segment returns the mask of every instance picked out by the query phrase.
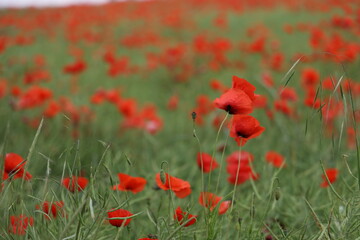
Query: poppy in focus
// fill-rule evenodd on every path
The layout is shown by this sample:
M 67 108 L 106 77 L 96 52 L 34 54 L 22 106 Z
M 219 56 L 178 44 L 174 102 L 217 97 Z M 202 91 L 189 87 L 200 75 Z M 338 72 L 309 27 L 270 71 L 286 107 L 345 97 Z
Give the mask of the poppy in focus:
M 224 110 L 230 114 L 250 114 L 253 110 L 253 102 L 255 99 L 254 91 L 257 89 L 254 86 L 244 79 L 233 76 L 233 83 L 232 88 L 228 90 L 224 93 L 218 98 L 214 100 L 214 104 L 216 107 Z
M 238 144 L 240 146 L 244 145 L 248 140 L 256 137 L 260 135 L 265 129 L 266 128 L 262 127 L 257 119 L 249 115 L 234 115 L 232 119 L 231 124 L 230 137 L 234 138 L 235 140 Z

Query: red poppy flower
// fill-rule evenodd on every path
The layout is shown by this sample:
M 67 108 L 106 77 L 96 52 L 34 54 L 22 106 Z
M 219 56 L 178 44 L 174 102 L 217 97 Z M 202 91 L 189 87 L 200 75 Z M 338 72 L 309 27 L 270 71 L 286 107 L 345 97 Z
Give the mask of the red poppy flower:
M 275 100 L 274 102 L 274 106 L 276 110 L 277 111 L 278 111 L 284 114 L 285 115 L 289 116 L 293 116 L 294 113 L 293 108 L 290 107 L 287 101 L 279 99 L 280 100 Z
M 260 124 L 257 119 L 251 116 L 247 115 L 234 115 L 232 119 L 231 124 L 230 137 L 233 137 L 238 144 L 240 147 L 240 145 L 244 145 L 248 140 L 256 137 L 260 135 L 265 129 L 264 127 L 260 126 Z
M 197 156 L 197 165 L 199 166 L 200 170 L 203 170 L 203 172 L 207 173 L 217 168 L 218 166 L 218 164 L 215 159 L 212 158 L 211 155 L 210 155 L 206 153 L 198 153 Z
M 9 176 L 13 176 L 13 179 L 20 178 L 22 178 L 25 173 L 25 180 L 30 180 L 33 176 L 29 173 L 24 171 L 25 164 L 24 160 L 20 155 L 13 153 L 9 153 L 5 155 L 4 167 L 3 180 L 8 179 Z
M 61 110 L 61 108 L 59 104 L 55 101 L 51 100 L 48 105 L 44 112 L 44 116 L 50 118 L 51 118 L 55 117 Z
M 48 215 L 45 215 L 46 219 L 50 219 L 50 215 L 51 213 L 53 217 L 56 218 L 58 214 L 58 212 L 61 212 L 63 215 L 63 210 L 64 202 L 62 201 L 55 202 L 51 203 L 47 201 L 45 201 L 41 206 L 39 205 L 36 206 L 36 209 L 40 209 L 45 213 Z
M 9 232 L 13 234 L 20 235 L 25 235 L 27 227 L 29 226 L 33 226 L 34 222 L 33 217 L 28 217 L 24 215 L 21 215 L 17 216 L 10 216 L 10 221 Z
M 119 227 L 124 227 L 128 225 L 131 222 L 132 218 L 124 219 L 111 219 L 114 218 L 121 218 L 130 217 L 133 215 L 132 213 L 128 211 L 123 209 L 119 209 L 115 210 L 112 209 L 107 212 L 108 216 L 109 223 L 114 226 Z
M 280 154 L 274 151 L 270 151 L 268 152 L 267 152 L 265 157 L 266 161 L 273 165 L 274 166 L 278 168 L 283 167 L 287 166 L 284 164 L 284 157 Z
M 220 203 L 221 199 L 222 201 L 222 197 L 220 197 L 212 193 L 208 192 L 201 192 L 200 194 L 199 201 L 200 205 L 201 205 L 207 208 L 211 211 L 213 211 L 217 206 L 220 202 L 218 213 L 221 215 L 225 213 L 227 211 L 231 204 L 231 201 L 224 201 Z
M 232 88 L 224 93 L 218 98 L 214 100 L 214 105 L 218 108 L 222 109 L 226 111 L 230 114 L 248 114 L 252 112 L 253 108 L 253 102 L 255 98 L 254 92 L 256 88 L 251 84 L 244 79 L 233 76 L 233 83 Z
M 241 184 L 245 182 L 250 179 L 254 180 L 258 179 L 259 175 L 253 172 L 253 170 L 250 165 L 250 164 L 254 159 L 253 155 L 252 154 L 248 152 L 242 151 L 241 152 L 237 151 L 228 156 L 226 160 L 228 164 L 227 167 L 227 171 L 229 175 L 228 181 L 233 184 Z M 239 165 L 240 162 L 240 167 Z
M 295 89 L 290 87 L 287 87 L 280 90 L 280 96 L 281 100 L 292 101 L 297 101 L 298 99 L 297 93 L 296 93 Z
M 184 222 L 189 221 L 187 220 L 191 219 L 189 222 L 184 225 L 184 227 L 187 227 L 194 224 L 197 220 L 197 216 L 196 215 L 188 214 L 187 212 L 183 212 L 180 206 L 175 210 L 174 219 L 178 221 L 180 225 Z M 184 219 L 185 217 L 185 221 Z
M 73 177 L 68 177 L 63 179 L 62 184 L 65 187 L 71 192 L 79 191 L 83 191 L 86 187 L 88 183 L 88 179 L 84 177 L 72 176 Z
M 302 71 L 302 82 L 305 87 L 309 87 L 313 86 L 317 84 L 319 80 L 319 74 L 315 69 L 311 68 L 307 68 Z
M 179 98 L 177 95 L 174 95 L 170 97 L 167 104 L 167 108 L 170 110 L 176 110 L 178 106 Z
M 267 104 L 267 100 L 266 96 L 262 95 L 259 95 L 255 94 L 255 99 L 253 103 L 253 106 L 256 108 L 266 108 Z
M 85 62 L 83 60 L 79 59 L 78 60 L 71 64 L 66 65 L 63 70 L 65 73 L 74 74 L 78 74 L 84 71 L 86 68 L 87 67 Z
M 129 175 L 121 173 L 120 174 L 119 172 L 118 177 L 120 181 L 120 184 L 113 186 L 113 190 L 130 191 L 131 191 L 135 194 L 142 191 L 145 187 L 147 180 L 141 177 L 133 177 Z
M 328 178 L 331 184 L 337 180 L 338 172 L 339 171 L 335 168 L 328 168 L 330 169 L 326 169 L 325 173 L 326 173 L 326 176 L 325 175 L 322 175 L 323 182 L 322 182 L 320 186 L 324 188 L 329 186 L 329 184 L 326 178 L 327 175 L 327 179 Z
M 191 187 L 189 182 L 183 180 L 169 175 L 170 174 L 165 173 L 165 183 L 163 183 L 160 177 L 160 173 L 157 173 L 156 176 L 156 182 L 158 186 L 159 187 L 164 190 L 172 190 L 176 196 L 180 198 L 184 198 L 190 194 L 191 192 Z

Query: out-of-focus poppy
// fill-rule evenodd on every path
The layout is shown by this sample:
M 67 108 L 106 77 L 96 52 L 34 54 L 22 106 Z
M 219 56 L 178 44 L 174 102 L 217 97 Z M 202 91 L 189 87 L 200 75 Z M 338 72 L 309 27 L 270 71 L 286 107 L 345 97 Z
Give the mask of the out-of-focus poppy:
M 324 175 L 322 175 L 323 182 L 322 182 L 320 186 L 324 188 L 329 186 L 329 183 L 330 182 L 331 184 L 335 182 L 337 179 L 338 174 L 338 170 L 335 168 L 328 168 L 330 169 L 326 169 L 325 172 L 326 176 Z M 328 180 L 327 182 L 326 175 L 328 179 L 329 181 L 328 183 Z
M 200 205 L 201 205 L 207 208 L 211 211 L 213 211 L 217 206 L 220 203 L 218 211 L 218 214 L 221 215 L 225 213 L 227 211 L 231 204 L 231 201 L 225 201 L 221 202 L 222 198 L 212 193 L 208 192 L 201 192 L 200 194 L 199 201 Z
M 25 162 L 23 158 L 19 155 L 14 153 L 7 153 L 5 157 L 4 166 L 3 180 L 8 179 L 11 175 L 14 179 L 18 178 L 22 178 L 25 174 L 25 180 L 29 180 L 33 177 L 32 176 L 29 172 L 25 172 L 24 168 L 25 166 Z
M 33 226 L 34 222 L 34 221 L 33 217 L 28 217 L 24 215 L 20 215 L 18 216 L 10 216 L 10 221 L 9 232 L 13 234 L 20 235 L 25 235 L 26 231 L 26 230 L 28 227 L 29 226 Z
M 246 182 L 247 180 L 252 179 L 254 180 L 258 179 L 259 175 L 254 172 L 250 165 L 250 164 L 254 159 L 253 155 L 251 153 L 244 151 L 236 151 L 227 157 L 226 162 L 227 160 L 227 171 L 229 175 L 228 180 L 230 183 L 235 184 L 241 184 Z
M 120 184 L 113 186 L 113 190 L 127 191 L 131 191 L 132 192 L 135 194 L 142 191 L 144 188 L 147 182 L 146 179 L 145 179 L 141 177 L 133 177 L 129 175 L 121 173 L 120 174 L 119 172 L 118 177 L 120 181 Z
M 73 177 L 68 177 L 63 179 L 62 184 L 65 188 L 66 188 L 71 192 L 79 191 L 83 191 L 86 187 L 88 183 L 88 179 L 84 177 L 72 176 Z
M 198 153 L 197 156 L 197 164 L 200 169 L 201 170 L 206 173 L 207 173 L 217 168 L 218 166 L 218 164 L 215 159 L 212 158 L 211 155 L 210 155 L 206 153 Z
M 187 220 L 192 219 L 183 226 L 186 227 L 193 225 L 197 220 L 197 216 L 195 215 L 190 214 L 186 212 L 183 212 L 180 206 L 175 210 L 174 219 L 178 221 L 180 225 L 184 222 L 189 221 Z
M 161 178 L 160 173 L 156 173 L 156 182 L 158 186 L 159 187 L 164 190 L 169 190 L 173 191 L 176 196 L 180 198 L 184 198 L 190 194 L 192 190 L 191 189 L 190 183 L 181 179 L 171 176 L 165 172 L 165 176 L 164 183 Z
M 41 204 L 42 205 L 37 205 L 36 208 L 42 210 L 46 215 L 45 214 L 46 219 L 50 219 L 51 217 L 51 216 L 55 218 L 57 217 L 59 213 L 60 213 L 62 216 L 64 212 L 63 211 L 64 203 L 63 201 L 59 201 L 51 203 L 51 202 L 46 201 Z
M 118 218 L 122 218 L 131 217 L 133 214 L 130 212 L 124 209 L 120 209 L 114 210 L 112 209 L 107 212 L 108 216 L 109 223 L 114 226 L 119 227 L 124 227 L 128 225 L 131 222 L 132 218 L 124 219 L 115 219 Z
M 284 167 L 286 166 L 284 162 L 284 157 L 280 154 L 274 151 L 268 151 L 265 156 L 266 161 L 276 167 L 279 168 L 283 166 Z

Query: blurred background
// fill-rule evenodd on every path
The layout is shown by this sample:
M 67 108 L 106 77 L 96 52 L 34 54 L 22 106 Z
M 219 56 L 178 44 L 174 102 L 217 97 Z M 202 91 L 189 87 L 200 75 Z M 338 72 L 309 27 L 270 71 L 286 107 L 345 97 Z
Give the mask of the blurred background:
M 1 0 L 0 3 L 0 8 L 12 8 L 17 7 L 15 8 L 34 7 L 54 7 L 67 6 L 83 4 L 89 4 L 93 5 L 106 3 L 107 2 L 124 1 L 122 0 Z

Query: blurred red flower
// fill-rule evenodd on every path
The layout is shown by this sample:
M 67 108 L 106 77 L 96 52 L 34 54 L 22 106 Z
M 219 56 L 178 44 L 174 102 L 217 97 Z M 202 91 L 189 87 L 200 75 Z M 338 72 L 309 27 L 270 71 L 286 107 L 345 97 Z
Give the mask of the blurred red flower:
M 112 209 L 107 212 L 108 216 L 109 223 L 114 226 L 119 227 L 124 227 L 128 225 L 131 221 L 132 220 L 131 218 L 125 219 L 111 219 L 114 218 L 121 218 L 130 217 L 133 215 L 132 213 L 128 211 L 123 209 L 119 209 L 115 210 Z
M 186 212 L 183 212 L 180 206 L 175 210 L 174 219 L 178 221 L 180 225 L 184 222 L 189 221 L 187 220 L 191 219 L 189 222 L 184 225 L 184 227 L 187 227 L 194 224 L 197 220 L 197 216 L 195 215 L 190 214 Z M 185 217 L 185 221 L 184 219 Z
M 220 197 L 212 193 L 208 192 L 201 192 L 200 194 L 199 201 L 200 205 L 201 205 L 207 208 L 211 211 L 213 211 L 217 206 L 220 202 L 219 208 L 218 210 L 218 214 L 221 215 L 225 213 L 227 211 L 231 204 L 231 201 L 224 201 L 220 203 L 221 200 L 222 200 L 222 197 Z
M 173 191 L 176 196 L 180 198 L 184 198 L 190 194 L 192 190 L 191 189 L 190 183 L 181 179 L 172 176 L 166 173 L 164 174 L 165 176 L 165 180 L 164 184 L 160 176 L 160 173 L 156 173 L 156 182 L 159 188 L 160 188 L 164 190 L 169 190 Z
M 287 166 L 286 165 L 284 162 L 284 157 L 280 154 L 274 151 L 268 151 L 265 156 L 266 161 L 274 166 L 278 168 L 283 167 Z
M 62 184 L 65 187 L 71 192 L 79 191 L 83 191 L 86 187 L 88 183 L 88 179 L 84 177 L 72 176 L 73 177 L 68 177 L 63 179 Z
M 25 174 L 25 180 L 29 180 L 33 177 L 32 176 L 29 172 L 25 172 L 24 168 L 26 163 L 23 158 L 19 155 L 14 153 L 7 153 L 5 157 L 4 166 L 3 180 L 4 180 L 8 179 L 11 175 L 14 179 L 18 178 L 22 178 Z
M 63 201 L 51 202 L 46 201 L 41 204 L 43 205 L 37 205 L 36 208 L 41 210 L 46 214 L 45 217 L 46 219 L 50 219 L 51 215 L 55 218 L 59 215 L 57 214 L 60 213 L 63 215 L 64 213 L 63 211 L 64 203 Z
M 120 184 L 113 186 L 113 190 L 128 191 L 130 191 L 134 193 L 135 194 L 139 192 L 143 191 L 144 188 L 147 182 L 146 179 L 145 179 L 141 177 L 133 177 L 129 175 L 121 173 L 119 173 L 118 176 L 120 183 Z
M 250 165 L 250 164 L 254 159 L 253 155 L 251 153 L 243 151 L 236 151 L 227 157 L 226 162 L 227 160 L 227 171 L 229 175 L 228 181 L 233 184 L 241 184 L 245 182 L 250 179 L 250 178 L 254 180 L 258 179 L 259 175 L 253 172 L 253 170 Z
M 200 153 L 200 151 L 197 155 L 197 164 L 199 167 L 203 172 L 207 173 L 215 169 L 219 166 L 215 159 L 212 158 L 211 155 L 210 155 L 206 153 Z
M 24 215 L 20 215 L 18 216 L 10 216 L 10 221 L 9 232 L 13 234 L 20 235 L 25 235 L 27 227 L 29 226 L 33 226 L 34 222 L 34 221 L 33 217 L 28 217 Z
M 324 188 L 329 186 L 329 184 L 326 178 L 327 175 L 327 177 L 328 179 L 331 184 L 335 182 L 337 179 L 338 174 L 338 170 L 335 168 L 330 168 L 325 170 L 326 175 L 326 176 L 323 173 L 322 177 L 323 181 L 320 186 Z

